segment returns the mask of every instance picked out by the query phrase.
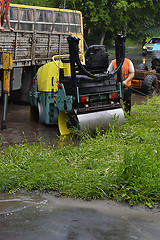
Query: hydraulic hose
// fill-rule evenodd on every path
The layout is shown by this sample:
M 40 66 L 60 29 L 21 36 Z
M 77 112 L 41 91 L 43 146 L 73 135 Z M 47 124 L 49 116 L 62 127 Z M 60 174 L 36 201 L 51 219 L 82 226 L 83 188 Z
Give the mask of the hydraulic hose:
M 125 57 L 125 40 L 126 36 L 124 35 L 119 34 L 114 36 L 115 37 L 116 53 L 116 62 L 118 59 L 118 63 L 120 60 L 120 64 L 118 65 L 117 66 L 117 67 L 110 73 L 114 75 L 118 73 L 120 70 L 123 64 Z
M 68 38 L 70 52 L 70 56 L 74 57 L 72 59 L 74 62 L 75 65 L 75 61 L 76 62 L 79 69 L 81 71 L 87 76 L 91 78 L 97 78 L 97 75 L 95 75 L 87 71 L 83 65 L 82 65 L 80 60 L 79 57 L 79 47 L 78 49 L 79 41 L 80 39 L 76 37 L 71 36 L 69 37 Z
M 74 53 L 73 53 L 75 60 L 76 63 L 80 71 L 82 71 L 82 73 L 91 78 L 95 78 L 98 79 L 103 78 L 107 76 L 107 77 L 111 75 L 115 75 L 121 68 L 123 64 L 125 56 L 124 36 L 119 34 L 117 38 L 116 39 L 116 45 L 117 43 L 119 48 L 119 52 L 121 59 L 120 64 L 117 66 L 115 70 L 110 73 L 105 74 L 104 73 L 102 77 L 100 74 L 93 74 L 86 70 L 86 68 L 82 65 L 80 60 L 79 57 L 79 50 L 78 46 L 79 42 L 79 38 L 78 38 L 71 36 L 68 39 L 69 44 L 72 44 L 72 49 Z M 120 39 L 120 43 L 119 45 L 118 42 Z M 121 56 L 122 54 L 122 58 Z M 120 48 L 119 46 L 120 45 Z

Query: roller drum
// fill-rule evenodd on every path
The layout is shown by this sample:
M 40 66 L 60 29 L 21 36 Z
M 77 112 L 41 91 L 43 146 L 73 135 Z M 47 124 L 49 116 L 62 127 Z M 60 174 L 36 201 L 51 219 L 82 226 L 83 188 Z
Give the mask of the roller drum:
M 102 128 L 104 129 L 108 127 L 110 123 L 111 124 L 120 125 L 124 124 L 125 119 L 124 117 L 124 113 L 122 108 L 116 108 L 118 109 L 110 110 L 100 111 L 96 112 L 83 114 L 77 115 L 78 121 L 79 121 L 80 129 L 83 131 L 93 131 L 97 128 Z
M 116 125 L 120 125 L 124 124 L 124 113 L 122 108 L 116 108 L 118 109 L 110 110 L 105 110 L 96 112 L 80 114 L 77 115 L 75 112 L 71 114 L 62 112 L 59 113 L 58 124 L 61 135 L 66 135 L 70 134 L 73 129 L 75 130 L 75 129 L 79 130 L 79 129 L 84 132 L 88 132 L 86 131 L 92 132 L 96 130 L 96 128 L 106 129 L 109 125 L 109 124 Z

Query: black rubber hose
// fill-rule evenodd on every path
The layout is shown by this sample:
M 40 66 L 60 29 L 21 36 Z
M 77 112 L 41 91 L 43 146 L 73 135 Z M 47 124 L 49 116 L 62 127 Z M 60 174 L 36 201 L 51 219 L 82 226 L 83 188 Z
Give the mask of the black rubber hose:
M 75 60 L 78 66 L 79 70 L 81 70 L 83 73 L 84 74 L 89 77 L 92 78 L 99 78 L 99 74 L 98 76 L 93 74 L 86 70 L 86 68 L 82 65 L 80 60 L 79 57 L 79 50 L 77 45 L 75 43 L 75 49 L 74 47 L 75 55 Z
M 114 75 L 118 72 L 119 72 L 123 64 L 125 57 L 125 45 L 123 40 L 122 43 L 122 49 L 121 50 L 122 54 L 122 58 L 120 64 L 110 73 Z
M 78 46 L 79 45 L 75 44 L 74 52 L 75 50 L 75 60 L 78 66 L 79 70 L 81 70 L 83 73 L 84 74 L 89 77 L 91 78 L 95 78 L 98 79 L 103 78 L 107 76 L 107 77 L 113 75 L 114 75 L 119 71 L 123 64 L 125 57 L 125 50 L 124 41 L 122 41 L 122 49 L 121 49 L 123 54 L 122 57 L 122 59 L 120 63 L 115 69 L 115 70 L 110 73 L 104 74 L 103 76 L 99 75 L 101 74 L 95 75 L 87 71 L 85 67 L 81 64 L 81 62 L 79 58 L 79 51 Z

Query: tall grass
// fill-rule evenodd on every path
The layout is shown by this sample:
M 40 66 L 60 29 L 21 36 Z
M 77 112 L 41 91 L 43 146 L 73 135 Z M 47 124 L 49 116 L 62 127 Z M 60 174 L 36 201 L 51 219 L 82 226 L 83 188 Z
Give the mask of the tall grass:
M 26 143 L 18 145 L 10 146 L 6 149 L 0 149 L 0 191 L 15 191 L 19 189 L 49 191 L 58 192 L 63 195 L 86 199 L 97 199 L 112 198 L 129 202 L 131 205 L 140 202 L 151 207 L 159 203 L 160 195 L 160 97 L 156 97 L 142 105 L 132 107 L 131 118 L 126 114 L 126 123 L 121 127 L 112 127 L 105 132 L 97 131 L 97 135 L 93 137 L 86 135 L 82 137 L 78 146 L 74 146 L 74 144 L 65 145 L 55 150 L 55 146 L 47 146 L 43 143 L 33 144 Z

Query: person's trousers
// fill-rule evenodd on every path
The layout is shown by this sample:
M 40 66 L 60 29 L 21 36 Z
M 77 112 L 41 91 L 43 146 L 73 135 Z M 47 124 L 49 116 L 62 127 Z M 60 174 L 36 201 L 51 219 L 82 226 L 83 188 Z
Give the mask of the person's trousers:
M 131 97 L 132 91 L 129 87 L 125 87 L 123 88 L 124 90 L 123 102 L 124 104 L 124 110 L 129 113 L 130 116 L 131 106 Z

